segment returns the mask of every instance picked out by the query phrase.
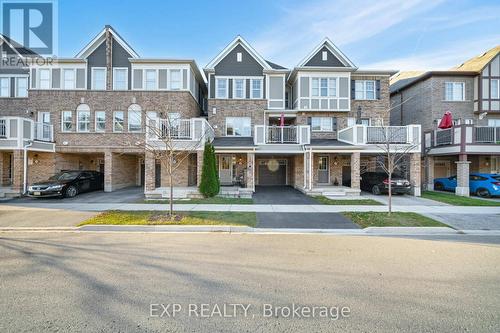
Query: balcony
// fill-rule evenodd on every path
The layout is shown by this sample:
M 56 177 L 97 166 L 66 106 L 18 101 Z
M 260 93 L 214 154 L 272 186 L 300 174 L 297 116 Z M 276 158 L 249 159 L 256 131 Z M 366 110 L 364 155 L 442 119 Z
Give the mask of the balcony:
M 214 137 L 214 130 L 204 118 L 178 119 L 171 121 L 167 119 L 155 118 L 148 119 L 146 128 L 147 142 L 162 142 L 164 143 L 169 141 L 176 142 L 178 148 L 188 148 L 189 146 L 181 143 L 194 143 L 197 145 L 195 146 L 202 145 L 206 142 L 211 142 Z
M 254 128 L 254 142 L 256 145 L 273 144 L 310 144 L 310 126 L 306 125 L 292 126 L 277 126 L 256 125 Z
M 464 124 L 445 129 L 440 129 L 424 132 L 424 146 L 426 150 L 433 150 L 433 152 L 452 153 L 459 153 L 463 154 L 468 153 L 496 153 L 500 152 L 500 127 L 477 126 Z
M 416 147 L 420 145 L 421 135 L 421 129 L 420 125 L 396 126 L 375 126 L 355 125 L 350 127 L 343 129 L 338 132 L 338 140 L 344 142 L 355 145 L 385 145 L 389 144 L 398 145 L 413 145 Z
M 21 149 L 31 143 L 28 149 L 32 150 L 49 151 L 54 151 L 53 134 L 53 125 L 44 123 L 35 122 L 31 119 L 19 117 L 2 117 L 0 120 L 0 149 Z

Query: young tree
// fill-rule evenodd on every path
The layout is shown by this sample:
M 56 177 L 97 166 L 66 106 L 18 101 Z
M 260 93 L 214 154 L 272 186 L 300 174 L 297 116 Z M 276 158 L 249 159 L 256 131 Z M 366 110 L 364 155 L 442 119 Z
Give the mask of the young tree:
M 218 194 L 220 189 L 220 185 L 217 172 L 215 156 L 215 151 L 213 145 L 207 142 L 205 145 L 202 171 L 200 184 L 199 189 L 201 194 L 205 197 L 212 197 Z

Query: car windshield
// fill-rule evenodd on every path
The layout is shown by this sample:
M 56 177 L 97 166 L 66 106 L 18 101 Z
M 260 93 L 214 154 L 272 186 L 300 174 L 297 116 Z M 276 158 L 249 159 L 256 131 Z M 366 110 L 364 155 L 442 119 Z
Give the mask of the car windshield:
M 497 176 L 492 176 L 492 178 L 494 178 L 496 180 L 500 181 L 500 175 L 495 175 Z
M 61 181 L 65 181 L 72 180 L 77 178 L 79 174 L 79 172 L 61 172 L 49 178 L 49 180 Z

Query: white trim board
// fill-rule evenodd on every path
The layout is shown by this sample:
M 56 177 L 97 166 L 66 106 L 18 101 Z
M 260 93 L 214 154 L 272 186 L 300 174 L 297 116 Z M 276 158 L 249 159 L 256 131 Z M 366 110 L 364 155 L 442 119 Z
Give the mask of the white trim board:
M 296 67 L 302 67 L 315 55 L 320 51 L 323 46 L 326 46 L 329 51 L 333 54 L 347 67 L 354 68 L 358 68 L 354 64 L 328 37 L 325 37 L 321 42 L 321 43 L 316 46 Z

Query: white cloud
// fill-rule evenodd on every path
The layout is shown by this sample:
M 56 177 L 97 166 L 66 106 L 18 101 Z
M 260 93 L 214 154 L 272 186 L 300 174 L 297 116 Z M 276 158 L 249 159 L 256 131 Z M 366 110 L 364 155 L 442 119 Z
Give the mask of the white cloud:
M 253 44 L 264 56 L 288 66 L 294 66 L 325 36 L 330 37 L 334 43 L 340 46 L 359 41 L 368 38 L 386 30 L 401 22 L 413 16 L 426 11 L 440 4 L 442 0 L 433 1 L 421 0 L 408 0 L 404 1 L 396 0 L 377 1 L 369 0 L 356 1 L 348 0 L 328 1 L 324 0 L 313 4 L 309 4 L 293 8 L 283 8 L 284 15 L 268 28 L 266 32 L 258 36 Z
M 410 70 L 445 70 L 459 65 L 467 60 L 484 52 L 493 47 L 497 46 L 500 39 L 500 35 L 490 36 L 481 39 L 467 40 L 462 40 L 451 44 L 441 45 L 438 51 L 434 50 L 427 52 L 422 52 L 402 57 L 398 57 L 368 64 L 362 68 L 379 69 Z

